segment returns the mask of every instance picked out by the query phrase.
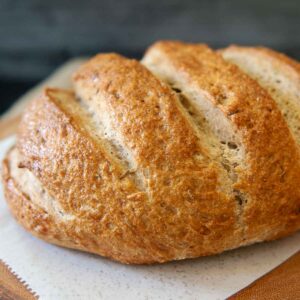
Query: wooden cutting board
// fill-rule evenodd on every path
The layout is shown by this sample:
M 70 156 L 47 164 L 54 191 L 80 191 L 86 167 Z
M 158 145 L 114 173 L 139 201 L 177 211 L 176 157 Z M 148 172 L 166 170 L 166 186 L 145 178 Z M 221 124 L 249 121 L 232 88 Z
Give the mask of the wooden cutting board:
M 39 298 L 29 287 L 29 286 L 12 271 L 9 266 L 7 266 L 4 262 L 0 260 L 0 299 L 3 300 L 25 300 L 23 299 L 31 300 L 35 300 Z

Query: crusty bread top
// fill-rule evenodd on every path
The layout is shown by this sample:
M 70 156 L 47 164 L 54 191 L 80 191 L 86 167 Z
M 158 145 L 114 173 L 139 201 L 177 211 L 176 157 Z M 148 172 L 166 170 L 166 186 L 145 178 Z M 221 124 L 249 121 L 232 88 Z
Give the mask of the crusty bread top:
M 48 241 L 93 252 L 129 263 L 143 263 L 160 262 L 216 253 L 243 245 L 287 234 L 300 227 L 299 212 L 300 187 L 299 150 L 275 102 L 259 84 L 205 45 L 195 45 L 176 42 L 161 42 L 151 46 L 142 63 L 114 54 L 98 55 L 82 66 L 73 76 L 75 93 L 56 89 L 46 89 L 40 99 L 31 103 L 23 117 L 18 136 L 17 149 L 12 151 L 6 160 L 5 169 L 6 194 L 19 221 L 30 231 L 35 231 L 28 218 L 22 219 L 23 212 L 28 215 L 28 200 L 34 204 L 30 216 L 42 213 L 36 193 L 23 187 L 31 177 L 41 191 L 41 199 L 46 202 L 42 209 L 47 210 L 52 226 L 61 230 L 61 235 L 44 236 Z M 26 199 L 17 206 L 17 197 L 28 192 Z M 16 172 L 16 162 L 22 169 Z
M 300 143 L 300 69 L 300 64 L 284 55 L 263 47 L 244 47 L 232 46 L 220 51 L 220 52 L 225 59 L 230 62 L 235 64 L 250 76 L 256 80 L 262 87 L 266 89 L 275 101 L 280 109 L 294 137 L 300 146 Z
M 252 51 L 255 55 L 258 51 L 261 55 L 264 55 L 264 58 L 268 60 L 269 59 L 274 60 L 273 62 L 279 63 L 283 63 L 280 67 L 286 68 L 289 67 L 291 68 L 290 71 L 295 72 L 295 76 L 299 77 L 300 69 L 300 63 L 297 61 L 293 59 L 282 53 L 280 53 L 269 48 L 264 47 L 260 46 L 254 47 L 242 47 L 234 45 L 232 45 L 227 48 L 227 50 L 236 50 L 241 51 L 239 50 Z
M 143 243 L 143 233 L 137 233 L 131 223 L 136 221 L 134 213 L 142 203 L 146 203 L 144 196 L 129 178 L 121 178 L 124 173 L 121 167 L 112 160 L 110 154 L 104 151 L 101 140 L 97 139 L 91 129 L 92 125 L 76 101 L 73 93 L 56 89 L 46 89 L 43 96 L 32 103 L 24 115 L 19 133 L 18 148 L 23 156 L 22 166 L 28 168 L 41 182 L 46 192 L 52 196 L 62 209 L 61 214 L 74 215 L 73 234 L 72 239 L 85 243 L 81 235 L 85 236 L 86 242 L 90 244 L 96 243 L 93 236 L 97 236 L 97 243 L 103 243 L 103 255 L 119 256 L 121 260 L 126 260 L 126 256 L 133 258 L 138 255 Z M 123 242 L 118 237 L 125 232 L 128 239 Z M 145 261 L 152 259 L 147 254 L 143 254 Z M 123 253 L 118 253 L 120 248 L 124 249 Z M 64 222 L 70 222 L 69 218 Z M 143 229 L 139 227 L 139 232 Z
M 270 222 L 270 215 L 274 217 L 273 221 L 277 222 L 283 213 L 278 206 L 280 202 L 288 215 L 297 213 L 299 191 L 299 151 L 276 104 L 266 91 L 260 87 L 258 83 L 239 70 L 235 65 L 227 62 L 219 55 L 215 53 L 205 45 L 188 44 L 170 41 L 172 42 L 159 42 L 150 47 L 143 60 L 144 64 L 156 75 L 180 89 L 186 98 L 192 99 L 196 95 L 202 95 L 193 101 L 205 115 L 208 105 L 216 107 L 231 124 L 233 130 L 239 137 L 246 154 L 246 159 L 243 165 L 235 169 L 239 178 L 233 187 L 244 200 L 242 207 L 242 217 L 246 230 L 247 239 L 268 234 L 265 224 Z M 207 122 L 215 123 L 213 116 L 209 114 Z M 216 134 L 219 135 L 222 128 L 215 128 Z M 273 129 L 276 123 L 276 130 Z M 288 149 L 287 152 L 281 149 Z M 290 201 L 291 197 L 295 200 Z
M 144 67 L 137 62 L 115 55 L 99 55 L 91 62 L 83 66 L 74 77 L 76 90 L 82 101 L 77 103 L 72 94 L 56 90 L 46 90 L 43 98 L 34 102 L 24 115 L 19 134 L 18 147 L 25 158 L 24 164 L 36 175 L 45 188 L 60 204 L 66 213 L 75 215 L 86 232 L 92 231 L 112 252 L 112 256 L 124 261 L 129 260 L 125 255 L 132 257 L 130 261 L 142 262 L 160 261 L 193 256 L 194 251 L 199 252 L 211 253 L 227 248 L 231 245 L 240 243 L 239 229 L 236 223 L 236 202 L 219 188 L 218 167 L 207 155 L 192 126 L 185 118 L 183 112 L 176 106 L 177 96 L 169 87 L 158 80 Z M 117 156 L 122 160 L 132 159 L 133 163 L 116 164 Z M 122 173 L 118 170 L 128 165 L 135 167 Z M 116 141 L 111 147 L 115 152 L 107 154 L 110 148 L 105 148 L 106 143 L 112 144 Z M 228 232 L 226 240 L 219 237 Z M 141 250 L 147 248 L 147 255 Z M 108 130 L 113 130 L 115 134 L 111 134 Z M 143 177 L 139 181 L 134 177 Z
M 257 47 L 244 47 L 232 45 L 227 48 L 219 50 L 219 51 L 226 59 L 230 60 L 230 53 L 235 53 L 248 54 L 252 55 L 252 57 L 256 58 L 258 57 L 262 63 L 267 62 L 271 63 L 275 71 L 277 71 L 296 83 L 298 85 L 300 85 L 300 63 L 297 61 L 289 57 L 282 53 L 280 53 L 268 48 L 259 46 Z
M 174 249 L 179 245 L 183 247 L 191 242 L 195 248 L 201 238 L 201 244 L 207 244 L 205 235 L 210 234 L 212 239 L 216 241 L 222 230 L 230 232 L 235 237 L 234 231 L 240 230 L 234 225 L 236 220 L 235 214 L 236 206 L 234 199 L 222 191 L 219 187 L 222 183 L 218 178 L 222 170 L 210 159 L 208 150 L 203 147 L 202 142 L 198 137 L 195 128 L 186 117 L 186 113 L 182 108 L 176 95 L 169 86 L 161 82 L 151 74 L 148 70 L 135 60 L 129 60 L 115 54 L 110 55 L 99 55 L 83 66 L 74 76 L 75 91 L 86 106 L 96 114 L 105 134 L 109 137 L 110 142 L 122 149 L 121 153 L 127 153 L 121 157 L 129 161 L 138 177 L 142 177 L 142 185 L 148 196 L 149 209 L 146 214 L 145 222 L 149 228 L 148 235 L 155 233 L 151 240 L 159 239 L 164 245 Z M 196 232 L 206 232 L 202 237 Z M 206 222 L 206 218 L 215 221 Z

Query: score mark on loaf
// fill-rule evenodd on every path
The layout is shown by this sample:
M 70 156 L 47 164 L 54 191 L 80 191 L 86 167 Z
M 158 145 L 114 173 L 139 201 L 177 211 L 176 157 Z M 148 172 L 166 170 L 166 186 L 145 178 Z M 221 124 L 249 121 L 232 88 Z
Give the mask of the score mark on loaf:
M 275 239 L 291 234 L 300 228 L 300 159 L 299 155 L 300 127 L 299 112 L 300 68 L 298 63 L 282 55 L 263 48 L 246 48 L 234 46 L 217 52 L 202 44 L 189 44 L 171 41 L 161 41 L 150 47 L 141 62 L 115 54 L 99 54 L 80 67 L 73 77 L 74 92 L 48 87 L 41 96 L 30 104 L 24 113 L 15 147 L 9 151 L 3 163 L 3 177 L 6 199 L 15 218 L 31 233 L 51 243 L 94 253 L 125 263 L 154 263 L 210 255 L 253 243 Z

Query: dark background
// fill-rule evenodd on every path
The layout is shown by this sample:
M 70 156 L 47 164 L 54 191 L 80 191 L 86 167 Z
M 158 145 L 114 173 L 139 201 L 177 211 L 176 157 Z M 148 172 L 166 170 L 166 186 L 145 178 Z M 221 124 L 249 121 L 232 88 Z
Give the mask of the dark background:
M 158 39 L 179 39 L 196 42 L 205 42 L 214 47 L 222 47 L 231 43 L 254 45 L 265 45 L 284 52 L 293 57 L 300 59 L 300 0 L 205 0 L 201 1 L 193 0 L 118 0 L 95 1 L 89 0 L 16 0 L 0 0 L 0 112 L 4 111 L 19 96 L 50 73 L 62 63 L 69 58 L 80 55 L 90 55 L 103 51 L 115 51 L 133 57 L 140 58 L 145 48 L 154 41 Z

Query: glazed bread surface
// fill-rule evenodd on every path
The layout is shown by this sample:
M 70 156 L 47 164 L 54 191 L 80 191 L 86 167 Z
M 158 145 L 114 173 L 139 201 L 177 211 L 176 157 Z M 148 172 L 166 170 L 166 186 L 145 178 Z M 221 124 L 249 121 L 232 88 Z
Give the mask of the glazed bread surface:
M 245 245 L 286 236 L 300 228 L 300 176 L 299 141 L 295 124 L 299 123 L 297 112 L 288 114 L 290 105 L 299 108 L 297 78 L 298 64 L 292 61 L 294 74 L 288 72 L 290 60 L 283 60 L 277 70 L 279 75 L 294 88 L 286 91 L 268 78 L 262 79 L 260 75 L 239 65 L 225 50 L 220 54 L 201 44 L 188 44 L 164 40 L 151 46 L 141 62 L 115 54 L 99 54 L 83 65 L 73 76 L 74 92 L 47 87 L 39 99 L 35 99 L 25 111 L 20 127 L 16 146 L 9 151 L 3 163 L 3 177 L 6 199 L 16 219 L 29 231 L 40 238 L 59 245 L 95 253 L 126 263 L 156 263 L 214 254 Z

